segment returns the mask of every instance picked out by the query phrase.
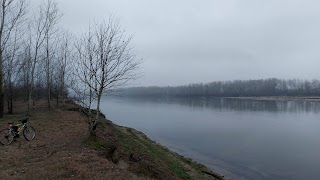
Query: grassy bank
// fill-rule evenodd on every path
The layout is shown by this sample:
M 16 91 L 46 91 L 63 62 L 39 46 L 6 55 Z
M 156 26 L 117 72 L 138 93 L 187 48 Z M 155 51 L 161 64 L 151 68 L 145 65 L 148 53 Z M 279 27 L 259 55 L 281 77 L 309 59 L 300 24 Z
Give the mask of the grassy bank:
M 212 172 L 205 167 L 201 165 L 170 151 L 166 148 L 151 140 L 144 134 L 131 128 L 118 126 L 101 116 L 97 129 L 97 135 L 95 138 L 89 137 L 87 122 L 88 118 L 77 105 L 67 104 L 64 108 L 58 107 L 48 110 L 44 103 L 38 102 L 36 109 L 32 112 L 30 124 L 34 126 L 37 131 L 37 136 L 34 140 L 29 142 L 22 138 L 17 139 L 17 141 L 8 146 L 1 146 L 0 151 L 0 177 L 8 179 L 151 179 L 222 179 L 222 177 Z M 18 103 L 16 114 L 7 116 L 0 121 L 2 129 L 7 122 L 25 117 L 25 103 Z

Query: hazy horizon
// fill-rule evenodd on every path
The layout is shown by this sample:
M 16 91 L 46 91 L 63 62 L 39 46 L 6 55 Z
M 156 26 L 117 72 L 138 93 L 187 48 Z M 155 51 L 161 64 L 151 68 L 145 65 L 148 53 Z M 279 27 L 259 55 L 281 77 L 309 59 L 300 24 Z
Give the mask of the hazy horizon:
M 252 79 L 240 79 L 222 80 L 217 80 L 205 82 L 192 82 L 183 84 L 169 85 L 145 85 L 141 84 L 141 85 L 134 84 L 130 84 L 127 86 L 123 88 L 127 88 L 142 87 L 169 87 L 186 86 L 196 84 L 207 84 L 215 82 L 225 82 L 242 81 L 259 80 L 275 79 L 282 80 L 291 80 L 308 81 L 319 80 L 320 82 L 320 79 L 310 79 L 292 78 L 279 78 L 272 77 L 268 78 Z
M 320 13 L 318 9 L 320 2 L 309 0 L 260 1 L 248 0 L 239 1 L 233 0 L 227 1 L 209 0 L 193 1 L 189 0 L 185 1 L 151 1 L 143 0 L 131 1 L 121 0 L 117 1 L 103 0 L 86 1 L 72 0 L 65 1 L 57 0 L 58 6 L 64 15 L 61 20 L 61 25 L 76 34 L 83 32 L 94 19 L 98 20 L 107 19 L 112 14 L 119 16 L 121 25 L 126 29 L 126 35 L 133 35 L 132 45 L 138 58 L 144 59 L 141 69 L 143 77 L 130 85 L 137 86 L 172 86 L 203 82 L 204 83 L 215 81 L 259 79 L 273 78 L 286 79 L 319 79 L 320 55 L 319 49 L 320 45 Z M 41 0 L 31 0 L 32 10 Z

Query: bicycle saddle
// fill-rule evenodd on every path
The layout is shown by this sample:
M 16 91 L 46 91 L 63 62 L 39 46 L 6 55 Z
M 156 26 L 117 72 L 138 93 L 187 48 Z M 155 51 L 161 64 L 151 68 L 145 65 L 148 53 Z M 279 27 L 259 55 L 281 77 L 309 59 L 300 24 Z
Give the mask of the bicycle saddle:
M 20 122 L 24 124 L 25 122 L 26 124 L 29 118 L 24 118 L 26 119 L 19 120 Z

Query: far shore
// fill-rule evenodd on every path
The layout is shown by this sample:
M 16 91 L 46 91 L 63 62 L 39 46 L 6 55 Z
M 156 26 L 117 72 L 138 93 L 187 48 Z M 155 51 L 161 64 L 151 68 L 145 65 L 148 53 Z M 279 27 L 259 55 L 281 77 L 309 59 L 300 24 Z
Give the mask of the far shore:
M 224 98 L 233 99 L 239 99 L 254 100 L 258 100 L 281 101 L 320 101 L 320 96 L 253 96 L 249 97 L 226 97 Z

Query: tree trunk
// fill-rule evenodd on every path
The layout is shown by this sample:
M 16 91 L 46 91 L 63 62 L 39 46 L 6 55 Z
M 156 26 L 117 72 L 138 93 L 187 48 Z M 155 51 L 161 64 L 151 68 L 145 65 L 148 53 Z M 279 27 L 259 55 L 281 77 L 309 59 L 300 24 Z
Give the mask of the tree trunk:
M 100 114 L 100 106 L 101 94 L 99 94 L 97 100 L 96 116 L 95 117 L 93 120 L 91 127 L 90 134 L 91 136 L 95 136 L 96 134 L 95 129 L 96 131 L 97 124 Z
M 13 114 L 13 98 L 10 98 L 10 107 L 9 114 Z
M 6 13 L 5 12 L 6 7 L 5 5 L 5 1 L 2 1 L 1 5 L 2 11 L 1 17 L 0 36 L 0 118 L 3 118 L 4 114 L 4 90 L 3 73 L 3 51 L 4 49 L 2 39 L 3 41 L 4 26 Z
M 48 108 L 51 109 L 51 88 L 50 73 L 50 62 L 49 47 L 49 38 L 47 33 L 46 41 L 47 45 L 46 43 L 46 66 L 47 70 L 46 68 L 47 85 L 47 94 L 48 92 L 47 98 L 48 104 Z
M 2 55 L 3 57 L 3 52 L 1 48 L 0 49 L 0 118 L 3 118 L 4 114 L 4 89 L 3 74 L 3 59 Z
M 63 70 L 62 75 L 61 82 L 62 80 L 61 85 L 61 87 L 60 92 L 61 90 L 61 95 L 63 107 L 65 106 L 65 77 L 64 79 L 65 75 L 64 71 Z
M 13 101 L 14 95 L 13 90 L 14 92 L 12 85 L 13 87 L 12 83 L 13 84 L 10 80 L 9 85 L 9 93 L 8 91 L 9 95 L 10 109 L 8 113 L 11 114 L 13 114 Z
M 8 98 L 7 102 L 8 114 L 13 114 L 13 103 L 11 98 Z
M 56 105 L 59 106 L 59 92 L 57 92 L 56 99 Z
M 51 109 L 51 95 L 50 91 L 51 93 L 49 82 L 48 84 L 48 92 L 47 92 L 48 94 L 47 98 L 48 104 L 48 108 Z
M 28 107 L 27 114 L 30 115 L 30 113 L 32 105 L 32 92 L 31 87 L 28 95 Z
M 7 99 L 7 104 L 8 114 L 10 111 L 10 101 L 11 100 Z
M 9 84 L 9 89 L 7 93 L 8 93 L 7 97 L 8 101 L 8 114 L 13 114 L 13 91 L 11 82 L 7 83 Z

